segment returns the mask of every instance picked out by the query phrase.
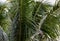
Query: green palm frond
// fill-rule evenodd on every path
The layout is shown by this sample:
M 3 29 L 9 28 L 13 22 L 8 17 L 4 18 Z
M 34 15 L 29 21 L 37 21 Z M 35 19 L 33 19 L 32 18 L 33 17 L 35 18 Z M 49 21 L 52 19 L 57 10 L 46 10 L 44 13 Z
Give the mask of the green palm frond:
M 42 3 L 36 3 L 33 1 L 28 0 L 30 1 L 27 0 L 27 1 L 20 0 L 20 10 L 19 8 L 20 12 L 20 18 L 21 26 L 20 24 L 21 28 L 20 31 L 21 29 L 21 36 L 19 36 L 23 39 L 20 41 L 28 41 L 33 34 L 36 33 L 36 29 L 37 31 L 39 27 L 39 23 L 43 17 L 43 16 L 47 15 L 47 17 L 42 24 L 40 29 L 44 32 L 43 33 L 47 35 L 48 37 L 48 35 L 52 38 L 56 38 L 57 35 L 58 37 L 58 31 L 57 33 L 58 30 L 56 25 L 59 25 L 59 18 L 55 17 L 53 13 L 53 7 L 41 4 Z M 30 2 L 30 3 L 29 4 L 29 2 Z M 38 5 L 37 6 L 37 4 L 38 4 Z M 40 16 L 39 17 L 39 15 L 40 15 Z
M 11 27 L 11 31 L 12 37 L 11 41 L 44 41 L 45 38 L 46 40 L 47 41 L 47 39 L 54 39 L 52 40 L 57 39 L 55 38 L 59 36 L 59 31 L 60 27 L 59 29 L 60 25 L 60 6 L 58 5 L 53 7 L 53 6 L 46 5 L 38 2 L 34 2 L 34 0 L 10 0 L 12 1 L 8 4 L 0 5 L 0 26 L 2 26 L 5 31 L 8 32 L 8 28 Z M 7 13 L 5 9 L 9 10 L 8 11 Z M 10 5 L 12 6 L 9 6 Z
M 6 30 L 6 33 L 11 22 L 8 12 L 8 8 L 6 3 L 3 4 L 2 2 L 0 5 L 0 27 L 1 25 L 5 32 Z

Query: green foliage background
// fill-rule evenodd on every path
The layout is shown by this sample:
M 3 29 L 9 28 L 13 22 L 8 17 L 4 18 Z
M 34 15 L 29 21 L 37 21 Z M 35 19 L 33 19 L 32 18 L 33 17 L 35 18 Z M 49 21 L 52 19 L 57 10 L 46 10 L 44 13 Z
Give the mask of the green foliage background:
M 40 3 L 41 2 L 34 2 L 34 0 L 9 0 L 11 1 L 7 4 L 0 5 L 0 26 L 3 27 L 4 31 L 8 34 L 10 41 L 36 41 L 34 40 L 39 41 L 43 41 L 47 40 L 45 41 L 54 40 L 55 41 L 56 39 L 56 37 L 58 37 L 60 33 L 59 34 L 60 29 L 59 31 L 60 27 L 60 5 L 59 7 L 60 1 L 56 6 L 52 6 Z M 8 11 L 8 12 L 5 10 L 6 8 Z M 38 33 L 36 36 L 35 34 L 38 32 Z M 32 38 L 30 37 L 35 36 Z M 44 18 L 45 17 L 47 18 Z

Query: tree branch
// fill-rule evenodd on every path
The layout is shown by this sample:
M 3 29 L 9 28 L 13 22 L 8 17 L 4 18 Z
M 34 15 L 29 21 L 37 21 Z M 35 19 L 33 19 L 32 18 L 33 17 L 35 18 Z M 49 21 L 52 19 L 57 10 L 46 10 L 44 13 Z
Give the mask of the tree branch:
M 36 35 L 40 34 L 43 35 L 43 33 L 40 29 L 42 25 L 44 22 L 44 21 L 47 17 L 47 15 L 45 15 L 41 20 L 38 27 L 39 27 L 36 33 L 32 36 L 31 37 L 32 40 Z

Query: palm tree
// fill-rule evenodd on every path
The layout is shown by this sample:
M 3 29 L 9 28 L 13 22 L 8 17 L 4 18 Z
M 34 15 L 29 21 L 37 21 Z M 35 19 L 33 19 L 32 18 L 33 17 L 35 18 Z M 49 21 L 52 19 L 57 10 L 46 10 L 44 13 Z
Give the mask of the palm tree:
M 60 16 L 59 12 L 60 12 L 59 8 L 60 9 L 60 7 L 57 5 L 55 6 L 46 5 L 39 2 L 35 2 L 33 0 L 17 0 L 18 3 L 18 7 L 17 8 L 19 9 L 17 11 L 16 17 L 14 20 L 16 22 L 14 23 L 16 25 L 16 27 L 14 32 L 15 34 L 14 34 L 15 35 L 15 38 L 14 41 L 45 41 L 46 40 L 47 41 L 53 40 L 56 39 L 56 37 L 58 37 L 59 36 L 59 28 L 60 26 L 59 25 L 60 25 L 60 22 L 59 19 L 60 19 L 59 15 Z M 15 20 L 16 19 L 16 21 Z M 16 23 L 16 24 L 15 23 Z M 18 39 L 17 38 L 18 38 Z M 16 40 L 15 39 L 16 39 Z
M 20 6 L 19 4 L 20 10 L 20 22 L 21 26 L 20 24 L 21 28 L 20 26 L 21 35 L 20 38 L 21 36 L 21 41 L 32 41 L 30 40 L 34 41 L 36 40 L 37 41 L 41 41 L 39 40 L 43 41 L 44 38 L 48 39 L 46 38 L 51 39 L 55 40 L 53 39 L 57 37 L 59 33 L 58 34 L 59 29 L 58 31 L 59 27 L 58 27 L 60 22 L 59 21 L 59 13 L 58 14 L 57 16 L 57 12 L 59 12 L 58 10 L 59 10 L 59 6 L 54 6 L 54 7 L 47 5 L 37 2 L 36 2 L 29 0 L 23 1 L 25 0 L 20 0 L 19 3 L 20 1 Z M 19 39 L 18 41 L 20 41 Z M 58 25 L 58 26 L 57 27 L 57 25 Z
M 11 33 L 10 34 L 11 34 L 11 38 L 10 38 L 10 41 L 51 41 L 52 40 L 52 41 L 54 40 L 55 41 L 57 36 L 58 37 L 59 36 L 59 30 L 60 28 L 59 27 L 60 27 L 60 14 L 59 13 L 60 12 L 60 7 L 59 4 L 55 6 L 51 6 L 52 5 L 42 4 L 41 2 L 34 2 L 34 0 L 10 0 L 10 3 L 9 3 L 11 5 L 11 7 L 8 6 L 8 8 L 10 8 L 10 9 L 8 9 L 10 11 L 8 12 L 8 16 L 9 18 L 8 19 L 10 19 L 8 22 L 10 22 L 8 26 L 11 24 L 12 26 L 10 26 L 11 27 Z M 3 17 L 2 17 L 0 15 L 1 19 L 3 19 Z M 9 21 L 12 20 L 12 23 Z M 4 22 L 2 24 L 0 24 L 2 26 Z M 0 11 L 2 11 L 1 9 Z M 4 25 L 3 27 L 5 27 Z M 1 20 L 4 21 L 4 20 Z M 0 14 L 1 15 L 1 14 Z M 5 18 L 5 17 L 4 18 Z M 7 25 L 6 25 L 7 26 Z
M 37 2 L 35 2 L 30 0 L 26 0 L 25 2 L 24 0 L 17 0 L 12 2 L 13 5 L 14 5 L 15 2 L 16 2 L 17 6 L 15 9 L 17 9 L 16 13 L 14 13 L 15 12 L 14 9 L 12 9 L 14 12 L 12 12 L 15 17 L 15 18 L 13 17 L 14 19 L 13 19 L 13 26 L 12 27 L 13 27 L 13 32 L 12 33 L 13 33 L 13 37 L 15 37 L 14 41 L 31 41 L 32 40 L 32 41 L 39 40 L 43 41 L 44 39 L 48 39 L 51 40 L 52 39 L 54 40 L 54 38 L 56 38 L 58 36 L 59 33 L 58 32 L 59 31 L 59 24 L 60 22 L 59 22 L 59 13 L 57 14 L 57 12 L 59 12 L 59 6 L 54 6 L 54 7 Z M 14 14 L 16 14 L 16 15 L 14 15 Z M 16 29 L 14 30 L 14 28 Z M 14 33 L 16 33 L 14 34 Z M 16 35 L 14 36 L 14 35 Z M 17 38 L 19 38 L 17 39 Z M 15 5 L 16 6 L 16 5 Z M 13 6 L 14 7 L 14 6 Z

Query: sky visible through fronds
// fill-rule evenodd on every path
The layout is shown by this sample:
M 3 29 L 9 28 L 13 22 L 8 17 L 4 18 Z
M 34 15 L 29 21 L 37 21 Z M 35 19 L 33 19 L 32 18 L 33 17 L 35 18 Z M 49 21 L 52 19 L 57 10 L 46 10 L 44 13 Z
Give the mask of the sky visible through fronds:
M 33 0 L 36 2 L 41 2 L 45 4 L 48 4 L 54 6 L 56 3 L 56 6 L 59 0 Z

